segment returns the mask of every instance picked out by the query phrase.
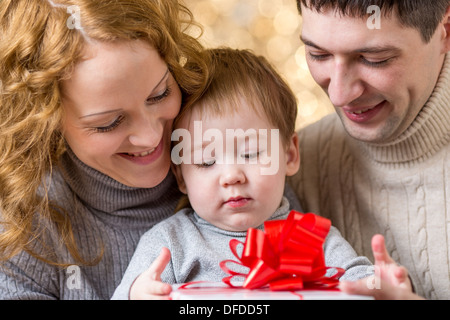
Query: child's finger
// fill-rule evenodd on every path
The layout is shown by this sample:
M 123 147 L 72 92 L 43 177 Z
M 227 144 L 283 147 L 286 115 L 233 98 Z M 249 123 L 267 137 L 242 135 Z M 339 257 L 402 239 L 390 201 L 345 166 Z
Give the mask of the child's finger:
M 375 261 L 375 265 L 384 264 L 388 264 L 395 263 L 395 262 L 390 256 L 386 248 L 385 244 L 385 240 L 383 236 L 379 234 L 373 236 L 371 244 L 372 244 L 372 249 Z
M 421 298 L 415 295 L 411 292 L 402 288 L 397 287 L 390 284 L 381 280 L 380 283 L 380 287 L 375 289 L 367 286 L 366 279 L 362 279 L 354 282 L 350 281 L 342 281 L 339 286 L 342 292 L 349 294 L 369 296 L 373 297 L 377 300 L 394 300 L 415 299 L 419 299 Z
M 169 250 L 166 248 L 162 248 L 161 253 L 151 265 L 147 271 L 147 272 L 152 280 L 157 280 L 157 281 L 161 280 L 161 277 L 160 277 L 170 260 L 171 255 Z
M 402 266 L 397 266 L 394 273 L 396 278 L 397 278 L 399 282 L 402 282 L 408 278 L 408 272 L 406 268 Z
M 412 290 L 412 287 L 411 282 L 408 275 L 409 275 L 408 271 L 405 267 L 401 266 L 397 266 L 395 271 L 394 274 L 396 278 L 396 280 L 399 286 L 406 289 Z
M 149 286 L 149 290 L 148 294 L 152 295 L 163 296 L 167 296 L 171 293 L 172 289 L 171 285 L 158 281 L 152 281 L 152 283 L 150 287 Z

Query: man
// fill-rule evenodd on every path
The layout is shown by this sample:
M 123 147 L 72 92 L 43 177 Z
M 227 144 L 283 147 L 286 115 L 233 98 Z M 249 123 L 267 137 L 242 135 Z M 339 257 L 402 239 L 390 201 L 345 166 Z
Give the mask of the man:
M 313 78 L 326 91 L 337 112 L 299 132 L 302 169 L 291 181 L 298 194 L 304 209 L 328 217 L 360 254 L 375 258 L 376 264 L 396 261 L 407 268 L 416 293 L 426 299 L 450 299 L 450 53 L 450 0 L 400 0 L 396 1 L 376 0 L 345 1 L 341 0 L 296 0 L 303 19 L 302 41 L 305 45 L 307 60 Z M 369 294 L 381 298 L 409 298 L 411 294 L 388 283 L 382 285 L 375 283 L 359 283 L 344 287 L 347 292 Z M 374 253 L 372 256 L 371 238 L 376 234 L 383 234 L 373 238 Z M 387 251 L 383 249 L 385 238 Z

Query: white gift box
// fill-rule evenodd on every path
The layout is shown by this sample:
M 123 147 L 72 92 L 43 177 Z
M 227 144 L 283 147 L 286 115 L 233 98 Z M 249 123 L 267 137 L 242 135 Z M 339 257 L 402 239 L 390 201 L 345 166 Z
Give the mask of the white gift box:
M 332 290 L 308 290 L 286 291 L 271 291 L 269 288 L 257 289 L 232 288 L 223 283 L 217 282 L 203 282 L 190 285 L 183 284 L 173 285 L 171 296 L 172 300 L 372 300 L 371 297 L 355 295 L 350 295 L 342 292 L 336 289 Z

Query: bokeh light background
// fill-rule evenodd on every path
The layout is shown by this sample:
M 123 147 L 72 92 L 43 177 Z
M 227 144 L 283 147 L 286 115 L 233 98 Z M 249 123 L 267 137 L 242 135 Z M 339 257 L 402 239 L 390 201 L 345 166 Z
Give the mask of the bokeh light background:
M 298 13 L 295 0 L 185 0 L 185 4 L 192 12 L 195 18 L 203 27 L 204 32 L 200 39 L 205 47 L 229 46 L 235 48 L 252 50 L 257 54 L 265 56 L 276 68 L 289 84 L 296 95 L 298 102 L 298 116 L 296 124 L 298 129 L 317 121 L 334 110 L 327 96 L 312 78 L 306 64 L 304 47 L 299 38 L 301 30 L 301 17 Z

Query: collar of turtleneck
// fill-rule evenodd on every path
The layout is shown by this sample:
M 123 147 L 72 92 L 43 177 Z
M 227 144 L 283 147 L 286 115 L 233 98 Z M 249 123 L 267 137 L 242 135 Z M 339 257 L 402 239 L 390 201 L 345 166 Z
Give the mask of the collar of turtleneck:
M 394 141 L 386 144 L 373 144 L 357 142 L 362 148 L 369 158 L 381 164 L 394 165 L 412 164 L 423 160 L 433 155 L 450 142 L 450 54 L 447 54 L 441 73 L 434 90 L 431 96 L 409 128 Z
M 130 223 L 134 225 L 142 226 L 156 223 L 166 218 L 174 213 L 175 206 L 181 195 L 176 184 L 176 180 L 171 171 L 170 171 L 165 179 L 158 185 L 152 188 L 135 188 L 127 186 L 96 170 L 88 166 L 78 159 L 74 153 L 68 147 L 67 150 L 63 155 L 60 162 L 61 172 L 65 181 L 81 203 L 100 218 L 111 224 L 117 225 L 121 225 L 130 227 Z

